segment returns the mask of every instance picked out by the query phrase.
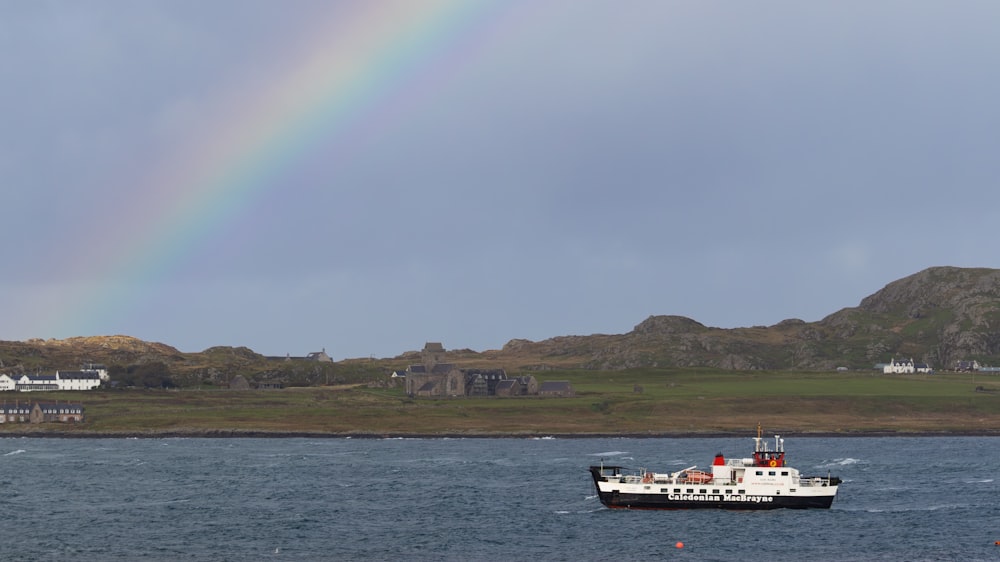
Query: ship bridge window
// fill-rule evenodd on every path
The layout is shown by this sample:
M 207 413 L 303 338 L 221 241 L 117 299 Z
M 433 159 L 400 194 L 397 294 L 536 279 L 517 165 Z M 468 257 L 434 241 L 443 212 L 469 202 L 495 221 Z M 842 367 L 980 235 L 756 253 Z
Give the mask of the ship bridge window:
M 676 493 L 681 493 L 681 489 L 674 489 L 673 492 Z
M 714 494 L 718 494 L 721 492 L 717 489 L 713 489 L 712 492 Z
M 781 474 L 783 476 L 787 476 L 789 475 L 788 471 L 782 471 Z
M 769 471 L 768 474 L 770 476 L 774 476 L 776 475 L 776 471 Z
M 759 470 L 754 473 L 758 476 L 762 476 L 763 475 L 763 471 L 762 471 Z
M 707 490 L 705 489 L 699 489 L 699 493 L 702 494 L 706 494 L 707 492 Z
M 688 489 L 687 488 L 686 493 L 690 494 L 694 493 L 694 489 Z
M 744 489 L 741 489 L 737 490 L 737 493 L 742 495 L 746 493 Z

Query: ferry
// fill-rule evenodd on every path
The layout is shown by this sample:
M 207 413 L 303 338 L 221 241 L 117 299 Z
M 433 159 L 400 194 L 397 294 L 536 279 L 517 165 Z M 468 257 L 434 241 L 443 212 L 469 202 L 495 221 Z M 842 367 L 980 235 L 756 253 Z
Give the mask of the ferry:
M 598 465 L 589 467 L 600 500 L 607 508 L 641 509 L 716 509 L 749 510 L 830 508 L 836 496 L 841 479 L 834 476 L 804 476 L 796 469 L 786 465 L 784 439 L 775 434 L 773 451 L 761 436 L 761 429 L 759 425 L 753 453 L 749 458 L 727 459 L 719 452 L 708 470 L 700 470 L 695 466 L 671 473 L 659 473 L 645 470 L 631 471 L 621 466 Z

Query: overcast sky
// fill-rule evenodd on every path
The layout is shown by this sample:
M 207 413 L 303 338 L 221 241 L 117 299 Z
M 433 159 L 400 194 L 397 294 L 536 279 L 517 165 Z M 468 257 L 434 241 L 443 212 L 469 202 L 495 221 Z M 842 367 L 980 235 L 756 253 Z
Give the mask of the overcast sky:
M 194 352 L 216 345 L 245 346 L 267 355 L 301 355 L 324 348 L 335 358 L 390 357 L 438 340 L 448 349 L 496 350 L 512 339 L 627 332 L 649 315 L 683 315 L 717 328 L 770 325 L 792 317 L 814 322 L 908 275 L 932 266 L 1000 267 L 995 242 L 1000 219 L 1000 72 L 1000 2 L 715 2 L 547 0 L 484 2 L 201 0 L 0 1 L 0 217 L 3 221 L 0 340 L 124 334 Z M 219 154 L 251 152 L 238 127 L 278 112 L 278 101 L 261 93 L 286 91 L 284 111 L 309 118 L 310 133 L 279 144 L 280 122 L 255 130 L 263 135 L 251 160 L 284 151 L 266 175 L 216 194 L 205 178 L 234 171 Z M 325 89 L 326 108 L 343 96 L 336 119 L 296 83 L 307 62 L 313 74 L 352 73 L 366 88 Z M 205 176 L 183 175 L 199 157 L 205 160 Z M 201 225 L 184 222 L 200 212 Z

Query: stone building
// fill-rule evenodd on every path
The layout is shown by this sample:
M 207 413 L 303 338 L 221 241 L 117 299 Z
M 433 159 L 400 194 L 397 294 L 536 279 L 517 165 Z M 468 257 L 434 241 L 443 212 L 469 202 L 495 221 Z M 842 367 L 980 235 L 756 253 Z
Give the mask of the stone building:
M 452 364 L 442 363 L 429 365 L 412 365 L 407 368 L 405 377 L 406 393 L 410 396 L 464 396 L 466 392 L 465 375 Z
M 242 375 L 235 375 L 229 384 L 229 390 L 250 390 L 250 384 L 248 380 Z
M 0 406 L 0 423 L 43 423 L 48 422 L 75 423 L 84 421 L 83 406 L 79 404 L 65 403 L 47 403 L 43 402 L 25 403 L 16 402 L 12 404 L 5 403 Z
M 463 372 L 466 378 L 467 395 L 472 396 L 492 396 L 496 395 L 496 388 L 499 383 L 508 379 L 507 375 L 504 369 L 464 369 Z
M 560 397 L 568 397 L 575 396 L 575 392 L 568 381 L 546 381 L 541 383 L 538 392 L 539 396 Z
M 496 386 L 495 391 L 495 396 L 502 397 L 507 397 L 520 396 L 520 392 L 521 388 L 516 379 L 509 379 L 498 382 Z
M 523 375 L 515 379 L 518 383 L 520 391 L 520 395 L 537 395 L 539 392 L 539 383 L 533 375 Z

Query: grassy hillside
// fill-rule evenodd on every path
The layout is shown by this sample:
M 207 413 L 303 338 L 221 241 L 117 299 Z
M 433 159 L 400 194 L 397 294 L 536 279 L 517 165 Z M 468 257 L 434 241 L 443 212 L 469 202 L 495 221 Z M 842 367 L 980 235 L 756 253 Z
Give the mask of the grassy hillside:
M 556 371 L 546 378 L 572 381 L 578 395 L 571 398 L 469 398 L 409 399 L 398 389 L 373 389 L 360 385 L 296 388 L 273 391 L 161 390 L 11 395 L 5 398 L 83 401 L 89 421 L 77 426 L 11 424 L 0 428 L 1 433 L 46 432 L 156 434 L 160 433 L 221 434 L 253 432 L 396 435 L 435 434 L 487 435 L 608 434 L 748 433 L 760 421 L 771 431 L 786 433 L 919 432 L 1000 432 L 1000 377 L 967 374 L 890 376 L 856 373 L 737 372 L 718 370 L 640 369 L 614 372 Z

